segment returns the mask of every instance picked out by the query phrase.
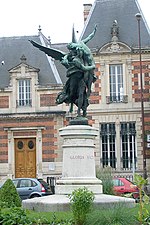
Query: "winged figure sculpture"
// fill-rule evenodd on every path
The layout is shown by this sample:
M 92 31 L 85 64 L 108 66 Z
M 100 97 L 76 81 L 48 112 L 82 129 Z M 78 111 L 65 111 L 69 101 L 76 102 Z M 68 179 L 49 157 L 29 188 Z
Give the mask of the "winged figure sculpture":
M 87 46 L 86 43 L 94 37 L 97 27 L 98 26 L 95 26 L 94 31 L 86 38 L 76 43 L 72 42 L 67 45 L 68 51 L 67 53 L 61 51 L 53 48 L 43 46 L 32 40 L 29 40 L 33 46 L 44 52 L 49 56 L 50 56 L 56 60 L 59 60 L 61 64 L 67 68 L 66 76 L 68 78 L 63 88 L 62 92 L 58 93 L 58 95 L 56 99 L 56 103 L 58 104 L 62 104 L 64 102 L 72 105 L 70 107 L 70 112 L 74 111 L 73 110 L 73 104 L 75 104 L 78 108 L 77 112 L 77 116 L 86 116 L 87 112 L 87 108 L 89 104 L 89 99 L 91 91 L 91 87 L 92 83 L 96 81 L 96 78 L 94 74 L 95 65 L 93 57 L 90 50 Z M 81 109 L 84 113 L 81 115 Z

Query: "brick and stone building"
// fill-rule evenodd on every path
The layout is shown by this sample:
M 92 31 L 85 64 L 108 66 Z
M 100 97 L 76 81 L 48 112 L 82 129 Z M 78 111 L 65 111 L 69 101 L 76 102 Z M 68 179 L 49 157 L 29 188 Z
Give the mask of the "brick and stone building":
M 142 69 L 144 100 L 144 113 L 146 160 L 147 172 L 150 171 L 150 64 L 150 32 L 137 0 L 96 0 L 93 5 L 89 4 L 84 6 L 85 25 L 80 39 L 85 38 L 93 29 L 96 23 L 98 27 L 95 37 L 88 44 L 93 54 L 96 65 L 95 73 L 97 77 L 97 81 L 93 84 L 88 111 L 89 124 L 99 129 L 99 135 L 96 139 L 95 144 L 95 162 L 99 167 L 111 166 L 117 174 L 132 174 L 134 170 L 140 173 L 143 171 L 142 124 L 141 114 L 140 81 L 140 70 L 137 21 L 135 17 L 136 13 L 141 12 L 141 39 Z M 52 47 L 67 52 L 66 43 L 53 44 L 44 36 L 39 28 L 39 34 L 34 36 L 10 37 L 0 38 L 0 135 L 0 178 L 13 177 L 40 177 L 57 176 L 61 175 L 62 157 L 62 140 L 59 134 L 58 129 L 68 124 L 69 119 L 76 115 L 75 110 L 73 114 L 68 113 L 69 106 L 64 104 L 60 105 L 55 105 L 55 99 L 59 91 L 61 91 L 66 80 L 65 69 L 60 63 L 54 60 L 32 46 L 28 40 L 31 39 L 43 45 Z

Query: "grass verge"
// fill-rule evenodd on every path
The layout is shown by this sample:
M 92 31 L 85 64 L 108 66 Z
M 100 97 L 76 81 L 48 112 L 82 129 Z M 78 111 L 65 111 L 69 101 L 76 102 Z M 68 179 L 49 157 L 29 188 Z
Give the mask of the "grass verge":
M 139 224 L 137 219 L 138 215 L 139 208 L 139 204 L 138 204 L 133 208 L 124 207 L 122 204 L 115 204 L 113 207 L 105 209 L 103 208 L 99 208 L 93 209 L 91 213 L 89 213 L 86 220 L 85 225 L 137 225 Z M 74 224 L 73 221 L 73 216 L 72 212 L 41 212 L 27 211 L 27 215 L 33 223 L 40 224 L 70 224 L 70 225 Z M 149 212 L 150 212 L 150 205 L 149 203 L 146 207 Z

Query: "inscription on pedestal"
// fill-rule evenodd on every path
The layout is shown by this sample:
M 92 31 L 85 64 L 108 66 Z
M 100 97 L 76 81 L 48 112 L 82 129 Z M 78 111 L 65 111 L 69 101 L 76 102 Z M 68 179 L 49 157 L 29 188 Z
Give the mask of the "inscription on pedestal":
M 71 161 L 72 160 L 77 159 L 91 159 L 95 158 L 91 155 L 84 156 L 82 155 L 72 155 L 74 156 L 70 156 Z

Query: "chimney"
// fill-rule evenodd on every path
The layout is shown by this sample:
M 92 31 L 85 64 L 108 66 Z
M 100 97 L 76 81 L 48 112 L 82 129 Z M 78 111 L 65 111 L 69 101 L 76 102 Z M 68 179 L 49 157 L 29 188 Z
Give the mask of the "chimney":
M 84 22 L 85 22 L 89 14 L 90 10 L 92 6 L 92 4 L 83 4 L 84 8 L 84 13 L 83 11 L 84 18 Z

